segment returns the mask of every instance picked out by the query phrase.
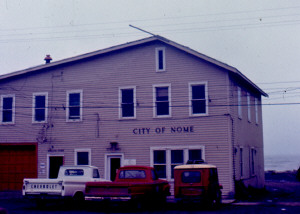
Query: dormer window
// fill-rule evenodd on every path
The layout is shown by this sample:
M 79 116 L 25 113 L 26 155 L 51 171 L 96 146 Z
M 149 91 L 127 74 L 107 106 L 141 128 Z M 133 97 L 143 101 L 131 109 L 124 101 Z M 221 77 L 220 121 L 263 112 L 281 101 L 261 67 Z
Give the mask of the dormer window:
M 158 72 L 165 71 L 166 64 L 165 61 L 165 48 L 163 47 L 159 47 L 161 48 L 156 48 L 156 71 Z

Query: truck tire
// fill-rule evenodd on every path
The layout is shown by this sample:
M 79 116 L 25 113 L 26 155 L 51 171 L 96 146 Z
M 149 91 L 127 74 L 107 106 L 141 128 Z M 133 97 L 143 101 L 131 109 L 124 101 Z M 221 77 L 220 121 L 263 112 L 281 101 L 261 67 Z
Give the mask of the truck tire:
M 74 196 L 73 195 L 73 200 L 76 202 L 83 202 L 85 200 L 85 196 L 84 196 L 83 192 L 76 192 Z

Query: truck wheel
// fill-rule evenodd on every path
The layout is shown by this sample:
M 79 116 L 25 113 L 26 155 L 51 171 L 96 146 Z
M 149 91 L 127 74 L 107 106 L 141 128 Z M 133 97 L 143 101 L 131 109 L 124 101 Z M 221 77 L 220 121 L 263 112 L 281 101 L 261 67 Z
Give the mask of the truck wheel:
M 81 192 L 75 192 L 77 193 L 73 196 L 73 200 L 79 202 L 81 202 L 85 200 L 84 194 Z

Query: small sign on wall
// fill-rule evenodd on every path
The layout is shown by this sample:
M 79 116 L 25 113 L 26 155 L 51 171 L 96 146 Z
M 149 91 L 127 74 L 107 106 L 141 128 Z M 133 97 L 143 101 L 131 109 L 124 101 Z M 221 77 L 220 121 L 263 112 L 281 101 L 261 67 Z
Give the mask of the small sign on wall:
M 136 165 L 136 159 L 125 159 L 124 162 L 124 166 L 131 165 Z

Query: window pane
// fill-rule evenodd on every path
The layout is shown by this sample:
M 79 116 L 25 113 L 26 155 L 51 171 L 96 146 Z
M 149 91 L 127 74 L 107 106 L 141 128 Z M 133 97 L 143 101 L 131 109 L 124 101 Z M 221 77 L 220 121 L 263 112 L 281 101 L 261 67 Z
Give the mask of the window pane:
M 122 117 L 133 117 L 134 115 L 134 105 L 132 104 L 122 104 Z
M 87 152 L 77 152 L 77 165 L 89 165 L 89 153 Z
M 163 65 L 164 67 L 163 58 L 163 50 L 159 50 L 158 53 L 158 64 L 159 68 L 158 66 L 159 70 L 163 70 L 164 69 Z
M 156 101 L 168 101 L 168 87 L 157 87 L 156 90 Z
M 164 151 L 154 151 L 154 164 L 165 164 L 166 162 L 166 152 Z
M 192 106 L 193 114 L 202 113 L 206 113 L 206 101 L 204 100 L 194 100 L 196 101 L 192 101 Z
M 146 178 L 146 174 L 144 170 L 122 170 L 119 176 L 120 179 L 144 179 Z
M 65 176 L 83 176 L 84 174 L 84 170 L 82 169 L 68 169 L 66 170 L 65 171 Z
M 166 178 L 166 166 L 164 165 L 154 165 L 154 167 L 156 171 L 159 178 Z
M 80 108 L 78 107 L 70 107 L 69 110 L 69 119 L 80 119 Z
M 201 173 L 198 171 L 186 171 L 184 172 L 183 172 L 181 176 L 183 184 L 184 183 L 197 183 L 201 182 Z
M 71 93 L 73 94 L 69 94 L 69 106 L 80 106 L 80 93 Z
M 45 109 L 35 109 L 35 121 L 44 121 L 45 119 Z
M 158 102 L 156 103 L 157 109 L 157 115 L 169 115 L 169 102 Z
M 98 170 L 96 169 L 94 169 L 93 172 L 93 178 L 100 178 L 100 175 Z
M 45 108 L 45 96 L 36 96 L 35 99 L 35 107 L 38 108 Z
M 196 86 L 192 86 L 192 99 L 205 99 L 205 85 L 198 85 Z
M 14 108 L 13 107 L 13 98 L 11 97 L 7 97 L 3 98 L 3 110 L 10 109 Z
M 133 89 L 123 89 L 122 92 L 122 103 L 133 103 Z
M 183 150 L 172 150 L 171 153 L 171 162 L 172 164 L 176 163 L 177 164 L 182 164 L 183 162 Z
M 197 149 L 193 150 L 189 150 L 189 160 L 202 160 L 202 153 L 200 149 L 196 150 Z
M 12 122 L 12 110 L 7 110 L 3 111 L 2 123 L 3 122 Z

